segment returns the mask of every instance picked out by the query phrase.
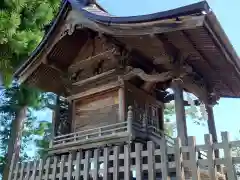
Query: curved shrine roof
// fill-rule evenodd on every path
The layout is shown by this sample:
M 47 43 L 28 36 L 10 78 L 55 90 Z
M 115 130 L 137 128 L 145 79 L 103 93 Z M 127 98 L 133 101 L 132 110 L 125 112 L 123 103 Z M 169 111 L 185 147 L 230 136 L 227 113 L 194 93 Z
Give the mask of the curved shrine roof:
M 39 45 L 29 58 L 14 74 L 21 77 L 22 73 L 38 60 L 37 56 L 39 55 L 49 42 L 63 18 L 71 9 L 79 17 L 77 23 L 81 24 L 85 27 L 113 38 L 119 42 L 143 54 L 149 59 L 153 61 L 165 53 L 167 53 L 163 46 L 164 43 L 178 50 L 186 57 L 185 61 L 192 66 L 195 71 L 204 78 L 209 85 L 213 86 L 218 95 L 222 97 L 240 97 L 240 62 L 236 53 L 216 18 L 208 5 L 205 1 L 167 11 L 145 15 L 126 17 L 118 17 L 112 16 L 98 6 L 87 1 L 79 0 L 69 0 L 64 2 L 60 11 L 52 26 Z M 82 31 L 77 35 L 78 39 L 68 38 L 70 43 L 74 41 L 76 47 L 83 45 L 76 44 L 86 32 Z

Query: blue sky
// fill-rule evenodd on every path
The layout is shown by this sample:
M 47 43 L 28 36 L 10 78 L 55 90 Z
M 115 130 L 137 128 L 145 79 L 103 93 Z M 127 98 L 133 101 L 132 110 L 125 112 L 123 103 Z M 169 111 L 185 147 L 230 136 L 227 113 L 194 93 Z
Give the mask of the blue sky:
M 169 0 L 165 1 L 157 0 L 98 0 L 99 4 L 104 8 L 110 13 L 114 15 L 120 16 L 124 16 L 145 14 L 172 9 L 181 6 L 200 1 L 194 0 Z M 240 0 L 228 0 L 230 1 L 222 0 L 207 0 L 210 6 L 216 15 L 238 54 L 240 54 L 240 37 L 239 33 L 240 25 L 240 21 L 238 18 L 240 15 L 239 9 L 240 5 Z M 220 134 L 220 131 L 230 131 L 232 139 L 238 137 L 238 132 L 240 128 L 238 124 L 239 115 L 240 99 L 221 99 L 218 105 L 214 107 L 215 118 L 218 134 Z M 188 121 L 188 134 L 191 135 L 197 136 L 197 142 L 202 144 L 203 140 L 203 134 L 208 132 L 207 126 L 203 127 L 195 125 Z

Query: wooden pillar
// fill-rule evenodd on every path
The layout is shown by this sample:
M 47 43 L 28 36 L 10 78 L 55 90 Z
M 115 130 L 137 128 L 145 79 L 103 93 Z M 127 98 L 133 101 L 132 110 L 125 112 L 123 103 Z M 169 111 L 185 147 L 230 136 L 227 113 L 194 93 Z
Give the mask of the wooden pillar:
M 212 136 L 212 138 L 213 142 L 217 142 L 218 141 L 217 139 L 217 135 L 215 123 L 213 109 L 211 106 L 207 105 L 206 106 L 206 110 L 208 115 L 208 119 L 207 123 L 208 121 L 208 126 L 209 134 L 213 135 Z
M 187 145 L 187 138 L 188 140 L 187 131 L 186 118 L 185 114 L 184 103 L 183 94 L 183 90 L 181 86 L 181 82 L 177 81 L 176 81 L 174 82 L 173 83 L 174 96 L 175 104 L 176 121 L 177 129 L 177 133 L 179 138 L 180 136 L 182 143 L 182 145 Z
M 214 115 L 212 106 L 206 105 L 206 107 L 205 105 L 208 116 L 208 126 L 209 134 L 213 135 L 212 136 L 212 140 L 214 144 L 215 143 L 218 142 L 216 129 Z M 219 150 L 215 150 L 215 157 L 218 158 L 219 156 Z
M 120 87 L 118 91 L 119 105 L 119 121 L 122 122 L 126 121 L 125 116 L 125 98 L 124 87 Z

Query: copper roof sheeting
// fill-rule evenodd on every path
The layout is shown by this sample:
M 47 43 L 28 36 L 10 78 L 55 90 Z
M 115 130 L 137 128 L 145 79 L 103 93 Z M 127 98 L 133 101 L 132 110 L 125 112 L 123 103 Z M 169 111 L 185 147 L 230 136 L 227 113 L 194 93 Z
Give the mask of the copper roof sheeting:
M 161 38 L 155 39 L 150 36 L 153 34 L 157 35 L 159 34 L 163 35 L 167 40 L 170 43 L 184 54 L 188 56 L 187 63 L 193 66 L 194 70 L 204 78 L 209 86 L 213 87 L 219 96 L 226 97 L 240 97 L 240 62 L 237 55 L 223 31 L 215 16 L 210 10 L 206 2 L 199 3 L 173 10 L 143 16 L 127 17 L 114 17 L 109 15 L 105 12 L 95 6 L 73 7 L 76 9 L 87 19 L 97 26 L 86 26 L 94 31 L 99 31 L 94 27 L 100 27 L 102 32 L 109 36 L 114 37 L 127 46 L 136 49 L 142 53 L 152 61 L 157 57 L 163 54 L 167 54 L 164 49 L 158 41 L 161 41 Z M 81 47 L 86 41 L 80 34 L 79 38 L 75 38 L 72 42 L 76 48 L 71 49 L 71 53 L 70 54 L 66 48 L 70 46 L 71 42 L 68 41 L 68 45 L 66 46 L 60 42 L 53 51 L 51 56 L 56 58 L 57 61 L 61 60 L 62 61 L 73 58 L 71 55 L 80 51 Z M 183 23 L 193 21 L 191 27 L 185 26 Z M 180 22 L 175 19 L 179 17 L 183 17 Z M 203 10 L 207 13 L 202 14 Z M 174 29 L 171 31 L 165 29 Z M 22 70 L 20 69 L 17 74 Z M 83 32 L 82 36 L 85 36 Z

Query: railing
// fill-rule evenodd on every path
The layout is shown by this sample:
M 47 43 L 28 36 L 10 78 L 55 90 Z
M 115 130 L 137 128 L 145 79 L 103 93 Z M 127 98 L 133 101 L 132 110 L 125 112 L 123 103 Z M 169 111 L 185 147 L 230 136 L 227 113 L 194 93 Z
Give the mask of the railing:
M 165 132 L 154 126 L 150 123 L 148 122 L 153 122 L 153 120 L 149 120 L 149 117 L 145 116 L 143 119 L 143 117 L 140 119 L 136 119 L 136 117 L 139 118 L 140 116 L 138 115 L 143 114 L 144 114 L 143 111 L 137 108 L 134 108 L 133 111 L 134 118 L 133 123 L 133 125 L 136 129 L 144 131 L 144 130 L 147 131 L 153 135 L 159 138 L 165 137 L 167 144 L 169 147 L 173 147 L 174 145 L 174 138 L 173 138 L 167 134 Z M 198 159 L 207 159 L 207 156 L 205 152 L 200 149 L 198 149 Z M 135 115 L 138 114 L 137 116 Z
M 114 180 L 121 179 L 128 180 L 135 178 L 138 180 L 146 179 L 153 180 L 160 178 L 163 180 L 167 179 L 171 176 L 174 176 L 176 180 L 184 180 L 188 179 L 199 180 L 225 180 L 225 175 L 216 171 L 216 165 L 226 166 L 226 173 L 229 180 L 237 180 L 235 175 L 234 164 L 240 164 L 240 157 L 231 157 L 231 147 L 240 147 L 240 141 L 229 141 L 227 133 L 222 133 L 222 142 L 218 143 L 213 143 L 210 135 L 205 135 L 205 144 L 197 146 L 194 137 L 189 137 L 189 146 L 182 146 L 180 138 L 174 139 L 174 143 L 173 148 L 167 148 L 167 143 L 165 137 L 160 140 L 161 147 L 157 145 L 153 142 L 149 141 L 146 146 L 140 143 L 136 143 L 110 147 L 101 148 L 97 148 L 90 150 L 82 150 L 59 156 L 52 156 L 40 161 L 31 162 L 27 162 L 10 166 L 9 180 L 23 180 L 62 179 L 92 179 L 97 180 L 101 179 L 108 180 Z M 208 159 L 201 160 L 197 159 L 197 148 L 203 149 L 207 154 Z M 220 158 L 214 158 L 214 150 L 221 149 L 224 151 L 224 155 Z M 205 165 L 206 169 L 202 170 L 199 166 L 200 163 Z M 168 155 L 174 155 L 174 159 L 169 159 Z M 185 160 L 183 155 L 185 153 L 189 154 Z M 175 175 L 171 174 L 175 171 Z
M 127 122 L 120 122 L 122 123 L 117 123 L 109 125 L 96 128 L 90 129 L 85 130 L 64 135 L 54 137 L 53 144 L 53 148 L 68 144 L 73 144 L 86 141 L 87 140 L 97 140 L 100 138 L 102 138 L 119 134 L 126 132 L 127 132 L 127 128 L 128 126 Z

